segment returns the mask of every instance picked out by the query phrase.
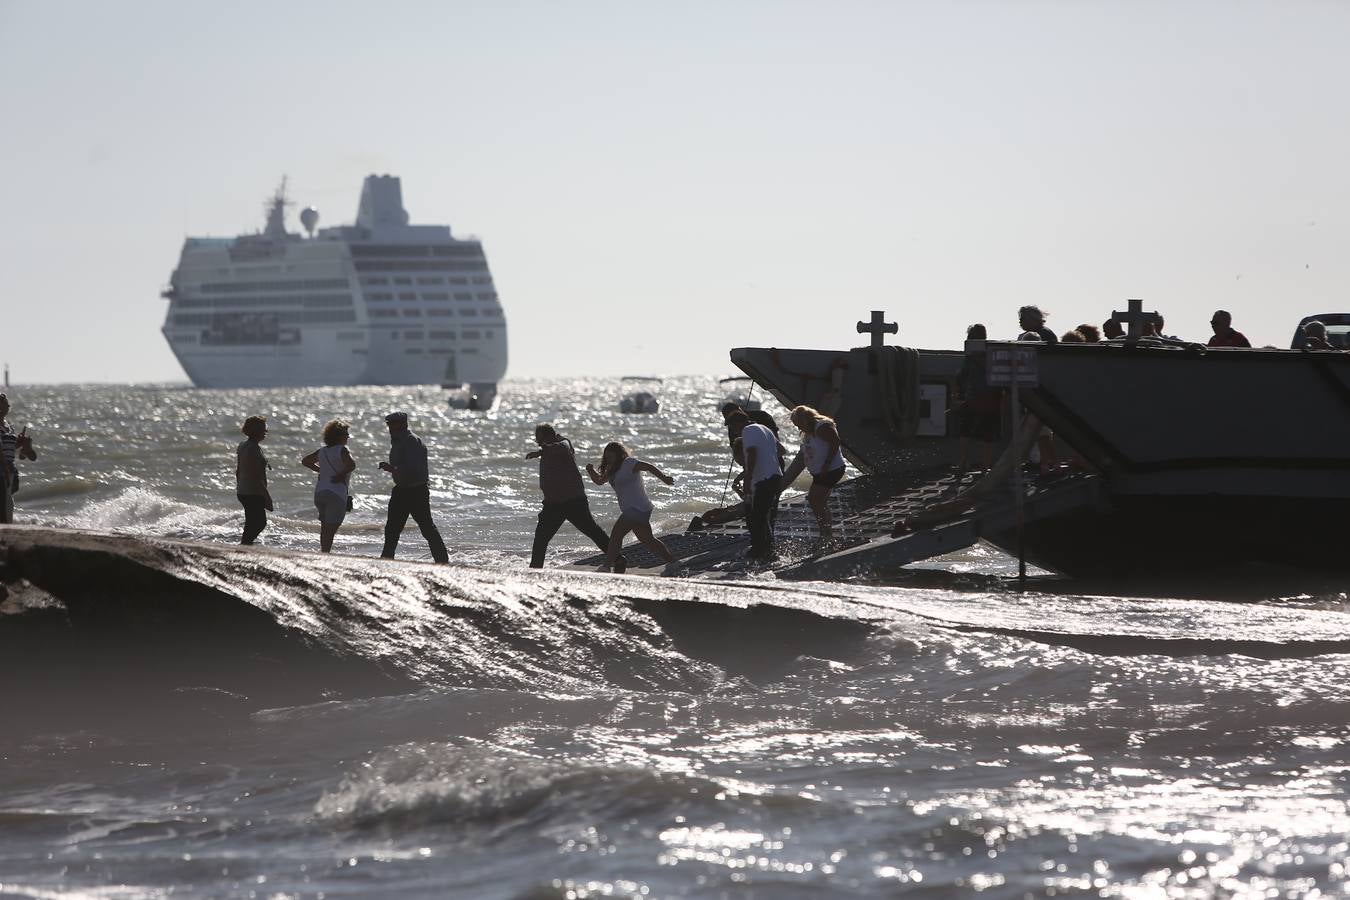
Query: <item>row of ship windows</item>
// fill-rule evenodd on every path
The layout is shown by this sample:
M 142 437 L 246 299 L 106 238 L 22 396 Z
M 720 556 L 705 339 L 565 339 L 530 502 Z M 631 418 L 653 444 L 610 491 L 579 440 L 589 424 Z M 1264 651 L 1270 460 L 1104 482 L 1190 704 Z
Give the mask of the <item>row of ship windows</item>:
M 452 355 L 456 352 L 450 348 L 429 348 L 424 351 L 428 355 Z M 458 353 L 463 354 L 478 354 L 478 348 L 474 347 L 465 347 L 459 349 Z M 419 355 L 424 353 L 423 348 L 406 348 L 404 352 L 410 355 Z
M 476 276 L 471 279 L 466 277 L 416 277 L 415 283 L 419 285 L 433 285 L 448 284 L 452 285 L 481 284 L 492 284 L 491 276 Z M 362 283 L 369 286 L 388 285 L 391 281 L 395 285 L 410 285 L 414 283 L 413 279 L 408 277 L 367 277 L 362 279 Z
M 279 323 L 340 323 L 357 321 L 353 310 L 337 311 L 278 312 L 257 315 L 267 315 L 269 319 Z M 189 313 L 173 315 L 173 324 L 179 326 L 194 326 L 211 325 L 229 319 L 234 319 L 243 314 L 236 315 L 216 313 Z
M 330 294 L 326 295 L 230 297 L 200 298 L 181 298 L 176 301 L 175 308 L 254 307 L 272 307 L 335 308 L 352 306 L 352 296 L 348 294 Z
M 485 258 L 471 261 L 430 260 L 426 261 L 393 261 L 377 260 L 357 261 L 353 264 L 358 272 L 436 272 L 481 271 L 486 272 L 488 269 Z
M 457 315 L 464 317 L 476 317 L 480 315 L 487 317 L 502 317 L 501 310 L 494 308 L 485 308 L 481 310 L 473 308 L 447 309 L 439 309 L 432 308 L 425 310 L 425 315 L 446 317 Z M 368 316 L 379 318 L 391 318 L 401 316 L 414 317 L 421 315 L 423 311 L 416 308 L 408 308 L 394 309 L 378 307 L 368 309 Z
M 425 333 L 418 331 L 404 331 L 401 336 L 406 340 L 455 340 L 455 332 L 449 331 L 430 331 Z M 458 333 L 463 340 L 493 339 L 496 332 L 492 331 L 475 331 L 469 327 Z M 389 332 L 389 340 L 398 340 L 399 331 Z
M 481 292 L 476 294 L 465 292 L 456 292 L 452 297 L 457 301 L 471 301 L 475 299 L 482 301 L 495 301 L 499 298 L 495 292 Z M 448 292 L 423 292 L 421 296 L 425 301 L 447 302 L 452 298 Z M 368 292 L 365 297 L 370 301 L 390 301 L 395 298 L 395 294 L 388 292 Z M 398 292 L 397 299 L 405 301 L 412 301 L 418 299 L 418 294 L 414 292 Z
M 176 337 L 176 343 L 182 344 L 199 343 L 208 346 L 298 345 L 302 342 L 298 332 L 278 333 L 274 335 L 226 335 L 207 332 L 200 334 L 181 334 Z M 449 347 L 432 347 L 424 349 L 420 347 L 409 347 L 403 352 L 410 355 L 420 354 L 449 356 L 456 354 L 456 349 Z M 477 347 L 460 347 L 457 353 L 470 355 L 479 353 Z
M 260 344 L 300 344 L 300 333 L 293 329 L 276 329 L 276 323 L 265 322 L 261 323 L 217 323 L 217 327 L 197 333 L 177 333 L 173 335 L 174 343 L 200 343 L 210 345 Z M 401 335 L 404 340 L 455 341 L 455 331 L 433 331 L 425 332 L 417 331 L 406 331 Z M 481 331 L 467 329 L 461 332 L 461 340 L 494 339 L 496 333 L 492 330 Z M 360 340 L 364 338 L 364 333 L 339 333 L 339 339 Z M 430 348 L 429 353 L 450 352 L 449 348 Z M 401 333 L 394 331 L 389 333 L 390 340 L 398 340 Z M 476 352 L 476 348 L 461 348 L 461 352 Z M 409 348 L 406 352 L 421 352 L 421 348 Z
M 401 337 L 405 340 L 455 340 L 455 332 L 449 331 L 438 331 L 434 328 L 429 331 L 422 331 L 418 327 L 405 332 L 395 331 L 389 331 L 389 340 L 397 340 Z M 469 340 L 477 340 L 481 337 L 493 337 L 496 332 L 489 328 L 485 331 L 480 331 L 476 328 L 467 328 L 459 334 Z M 358 331 L 339 331 L 337 340 L 366 340 L 366 332 Z
M 368 310 L 369 318 L 397 318 L 401 316 L 405 318 L 411 318 L 422 317 L 424 311 L 414 308 L 395 309 L 376 308 Z M 455 315 L 455 311 L 450 309 L 427 309 L 424 314 L 429 317 L 449 317 Z M 465 317 L 478 317 L 479 311 L 471 309 L 462 309 L 458 314 Z M 501 314 L 496 310 L 484 310 L 481 316 L 489 318 L 499 318 Z
M 286 291 L 344 289 L 349 287 L 348 279 L 302 280 L 233 282 L 201 284 L 199 291 L 210 293 L 238 293 L 254 291 Z
M 466 241 L 458 244 L 420 245 L 375 244 L 352 245 L 350 249 L 352 257 L 386 257 L 390 256 L 405 257 L 479 257 L 483 256 L 481 244 L 476 241 Z

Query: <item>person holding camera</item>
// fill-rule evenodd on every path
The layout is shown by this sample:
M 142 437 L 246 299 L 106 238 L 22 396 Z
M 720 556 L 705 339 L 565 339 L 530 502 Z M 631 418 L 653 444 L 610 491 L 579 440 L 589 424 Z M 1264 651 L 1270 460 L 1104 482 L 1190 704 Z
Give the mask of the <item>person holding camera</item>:
M 19 474 L 16 462 L 21 459 L 36 461 L 37 455 L 26 427 L 16 433 L 6 420 L 11 407 L 6 394 L 0 392 L 0 524 L 13 524 L 13 496 L 19 489 Z

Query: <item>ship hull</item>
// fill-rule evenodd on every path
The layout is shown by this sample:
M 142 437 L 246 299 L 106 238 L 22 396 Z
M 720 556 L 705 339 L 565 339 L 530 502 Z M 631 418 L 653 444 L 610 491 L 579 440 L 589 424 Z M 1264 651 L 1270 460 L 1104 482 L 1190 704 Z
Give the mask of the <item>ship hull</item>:
M 1070 514 L 1027 524 L 1024 534 L 1026 558 L 1036 566 L 1075 577 L 1142 578 L 1235 571 L 1254 563 L 1313 570 L 1344 571 L 1350 567 L 1350 557 L 1344 553 L 1344 518 L 1336 505 L 1317 499 L 1258 496 L 1116 496 L 1102 509 L 1081 509 Z M 1016 557 L 1020 543 L 1014 529 L 984 535 L 987 541 Z

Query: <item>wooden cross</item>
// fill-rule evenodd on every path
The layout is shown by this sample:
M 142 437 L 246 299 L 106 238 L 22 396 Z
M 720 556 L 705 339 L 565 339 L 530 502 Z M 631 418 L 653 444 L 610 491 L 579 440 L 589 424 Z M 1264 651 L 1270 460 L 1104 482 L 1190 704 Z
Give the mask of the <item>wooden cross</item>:
M 884 311 L 872 310 L 870 322 L 858 321 L 856 327 L 857 333 L 871 333 L 871 347 L 875 349 L 883 347 L 885 333 L 898 334 L 898 323 L 886 323 Z
M 1143 327 L 1145 323 L 1151 323 L 1157 328 L 1161 323 L 1161 318 L 1157 312 L 1142 312 L 1142 299 L 1127 299 L 1129 308 L 1127 312 L 1114 311 L 1110 320 L 1128 325 L 1127 339 L 1133 342 L 1143 336 Z

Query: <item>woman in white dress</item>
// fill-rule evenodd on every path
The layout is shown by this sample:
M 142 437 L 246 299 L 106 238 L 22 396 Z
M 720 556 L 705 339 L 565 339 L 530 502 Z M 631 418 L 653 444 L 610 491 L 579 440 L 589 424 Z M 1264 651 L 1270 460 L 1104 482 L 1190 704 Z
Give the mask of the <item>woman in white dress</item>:
M 335 419 L 328 422 L 323 429 L 324 446 L 304 457 L 300 463 L 318 474 L 314 498 L 321 526 L 320 539 L 320 552 L 329 553 L 338 530 L 351 506 L 348 484 L 350 476 L 356 465 L 346 446 L 349 439 L 349 423 Z
M 585 469 L 595 484 L 611 484 L 615 491 L 620 509 L 620 516 L 612 530 L 606 557 L 606 570 L 612 569 L 620 553 L 624 537 L 631 531 L 639 540 L 667 563 L 674 563 L 674 557 L 664 543 L 651 532 L 650 520 L 654 508 L 643 484 L 642 473 L 650 473 L 669 486 L 675 481 L 652 464 L 636 459 L 622 443 L 610 442 L 603 450 L 599 471 L 590 462 Z

